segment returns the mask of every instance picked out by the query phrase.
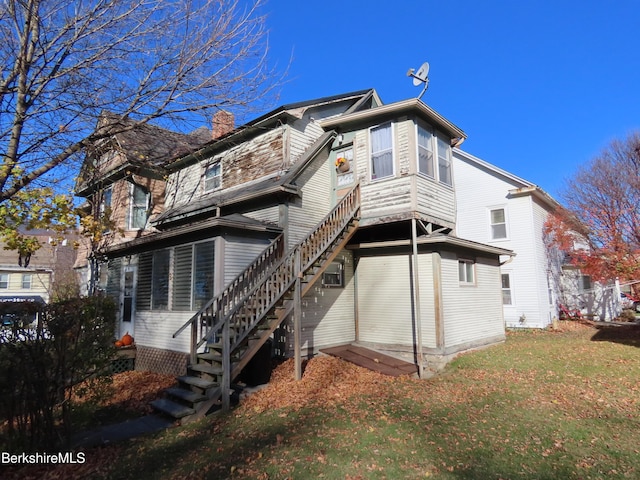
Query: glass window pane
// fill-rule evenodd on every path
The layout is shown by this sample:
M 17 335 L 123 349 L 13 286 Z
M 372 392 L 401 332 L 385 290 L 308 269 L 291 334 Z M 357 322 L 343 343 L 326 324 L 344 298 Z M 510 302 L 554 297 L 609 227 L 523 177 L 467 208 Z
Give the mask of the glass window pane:
M 452 185 L 451 172 L 450 152 L 450 148 L 447 142 L 440 138 L 437 139 L 438 156 L 439 181 L 447 185 Z
M 371 129 L 370 133 L 371 143 L 371 170 L 372 168 L 371 179 L 377 179 L 387 177 L 393 175 L 393 166 L 392 133 L 391 122 Z
M 201 243 L 195 245 L 194 259 L 193 298 L 193 310 L 198 310 L 213 298 L 214 288 L 214 251 L 215 241 Z
M 162 250 L 153 253 L 152 281 L 152 309 L 157 309 L 164 310 L 168 309 L 169 287 L 170 250 Z

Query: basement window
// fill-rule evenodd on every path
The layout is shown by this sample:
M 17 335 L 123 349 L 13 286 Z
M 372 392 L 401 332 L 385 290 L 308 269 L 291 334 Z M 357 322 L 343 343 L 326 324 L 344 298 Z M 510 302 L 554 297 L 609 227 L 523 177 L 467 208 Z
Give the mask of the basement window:
M 342 262 L 336 261 L 331 263 L 323 273 L 322 276 L 322 286 L 325 288 L 344 288 L 344 263 Z

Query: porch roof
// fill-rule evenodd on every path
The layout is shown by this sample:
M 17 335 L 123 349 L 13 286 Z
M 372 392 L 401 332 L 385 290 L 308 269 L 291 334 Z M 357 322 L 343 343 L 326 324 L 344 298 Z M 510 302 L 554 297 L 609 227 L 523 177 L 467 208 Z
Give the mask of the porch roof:
M 169 230 L 155 233 L 116 245 L 111 246 L 105 253 L 110 257 L 116 257 L 136 253 L 158 247 L 160 248 L 177 244 L 186 237 L 194 241 L 194 234 L 198 233 L 206 237 L 212 230 L 221 229 L 229 229 L 242 230 L 246 232 L 252 232 L 270 234 L 278 234 L 282 232 L 282 228 L 238 214 L 232 214 L 221 217 L 215 217 L 202 222 L 192 223 Z
M 506 256 L 513 257 L 517 254 L 511 250 L 506 249 L 469 240 L 446 234 L 436 233 L 434 234 L 417 237 L 417 245 L 448 245 L 453 247 L 469 249 L 498 256 Z M 404 239 L 376 242 L 370 242 L 354 244 L 350 244 L 347 248 L 355 250 L 362 249 L 388 248 L 399 247 L 410 247 L 413 241 L 410 239 Z

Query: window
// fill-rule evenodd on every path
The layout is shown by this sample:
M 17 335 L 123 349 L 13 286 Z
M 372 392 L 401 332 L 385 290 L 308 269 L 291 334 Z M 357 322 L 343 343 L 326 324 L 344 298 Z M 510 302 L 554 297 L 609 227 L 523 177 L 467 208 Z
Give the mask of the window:
M 458 264 L 459 282 L 465 284 L 473 284 L 475 279 L 474 270 L 474 262 L 470 260 L 459 260 Z
M 220 162 L 217 162 L 210 165 L 205 169 L 204 180 L 204 189 L 205 193 L 221 188 L 222 175 L 222 171 Z
M 344 266 L 343 262 L 331 262 L 322 275 L 322 286 L 329 288 L 340 287 L 340 288 L 344 287 Z
M 447 185 L 452 186 L 451 163 L 450 157 L 451 153 L 449 144 L 444 140 L 438 136 L 437 142 L 438 158 L 438 167 L 439 181 Z
M 129 219 L 128 228 L 131 229 L 141 229 L 145 227 L 147 219 L 147 212 L 149 204 L 149 194 L 144 188 L 136 184 L 132 184 L 130 199 Z
M 394 172 L 393 159 L 393 148 L 392 125 L 390 122 L 370 129 L 371 153 L 371 178 L 374 180 L 393 176 Z
M 8 289 L 9 285 L 9 274 L 0 274 L 0 289 Z
M 167 249 L 154 252 L 152 261 L 151 290 L 151 308 L 155 310 L 168 310 L 169 288 L 170 251 Z
M 106 212 L 111 208 L 112 202 L 112 186 L 105 188 L 102 193 L 102 198 L 100 206 L 100 213 L 104 214 Z
M 503 207 L 498 209 L 494 209 L 490 211 L 491 231 L 491 240 L 507 239 L 507 231 L 505 210 Z
M 591 277 L 588 275 L 580 275 L 579 280 L 578 278 L 579 284 L 579 291 L 582 293 L 591 290 L 592 287 L 591 282 Z
M 433 178 L 435 178 L 434 166 L 433 143 L 433 134 L 422 126 L 418 125 L 417 133 L 418 141 L 417 140 L 418 148 L 418 172 Z
M 194 245 L 193 291 L 193 296 L 192 305 L 193 310 L 198 310 L 213 298 L 214 290 L 214 259 L 215 241 L 200 243 Z
M 31 289 L 32 287 L 32 274 L 23 274 L 22 277 L 22 289 Z
M 502 292 L 502 301 L 503 305 L 512 305 L 512 295 L 510 278 L 510 274 L 501 274 Z

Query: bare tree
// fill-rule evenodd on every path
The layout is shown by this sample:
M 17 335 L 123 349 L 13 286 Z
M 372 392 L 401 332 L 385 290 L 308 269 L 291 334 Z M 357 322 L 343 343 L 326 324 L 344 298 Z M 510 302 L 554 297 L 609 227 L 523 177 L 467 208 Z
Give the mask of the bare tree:
M 562 197 L 566 208 L 557 212 L 547 223 L 547 231 L 552 234 L 555 244 L 570 254 L 572 259 L 584 272 L 598 279 L 611 279 L 617 277 L 623 280 L 630 280 L 640 276 L 640 133 L 633 133 L 623 140 L 615 140 L 599 155 L 581 167 L 567 184 Z
M 114 118 L 127 119 L 128 128 L 154 120 L 159 124 L 194 125 L 187 120 L 202 121 L 218 109 L 240 109 L 248 107 L 272 94 L 280 81 L 267 61 L 267 42 L 264 17 L 260 15 L 261 0 L 250 3 L 233 0 L 142 0 L 125 1 L 107 0 L 72 2 L 65 0 L 4 0 L 0 6 L 0 57 L 2 72 L 0 80 L 0 143 L 4 160 L 0 168 L 0 205 L 27 187 L 36 187 L 54 179 L 58 170 L 73 161 L 84 148 L 95 144 L 102 136 L 113 135 L 114 128 L 95 129 L 100 113 L 106 111 L 115 113 Z

